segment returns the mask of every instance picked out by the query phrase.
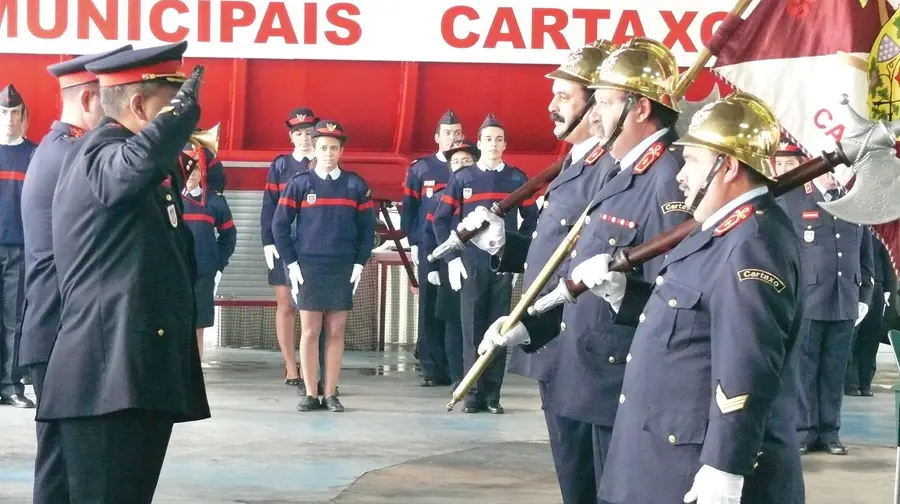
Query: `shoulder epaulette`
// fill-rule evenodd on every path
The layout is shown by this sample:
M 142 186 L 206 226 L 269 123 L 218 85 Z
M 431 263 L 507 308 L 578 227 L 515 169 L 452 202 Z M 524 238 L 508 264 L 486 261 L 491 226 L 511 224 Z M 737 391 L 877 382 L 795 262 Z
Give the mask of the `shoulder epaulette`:
M 656 161 L 666 152 L 665 145 L 663 141 L 657 141 L 647 148 L 639 159 L 634 165 L 632 169 L 632 174 L 639 175 L 645 173 L 652 165 Z
M 812 194 L 813 190 L 813 186 L 812 182 L 807 182 L 804 184 L 804 188 L 805 194 Z
M 607 151 L 604 145 L 598 145 L 585 157 L 584 165 L 590 165 L 594 163 L 604 155 Z
M 725 234 L 749 218 L 754 213 L 754 208 L 752 204 L 745 204 L 734 211 L 726 218 L 714 229 L 713 236 L 719 237 Z

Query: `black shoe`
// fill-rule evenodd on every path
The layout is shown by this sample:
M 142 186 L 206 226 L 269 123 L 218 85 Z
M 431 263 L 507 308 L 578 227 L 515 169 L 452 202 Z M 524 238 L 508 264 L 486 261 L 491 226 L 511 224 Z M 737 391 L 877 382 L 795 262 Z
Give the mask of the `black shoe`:
M 10 405 L 19 408 L 35 408 L 35 404 L 29 399 L 23 395 L 17 394 L 12 394 L 7 396 L 3 396 L 0 400 L 0 404 L 6 405 Z
M 298 377 L 296 378 L 287 378 L 287 371 L 285 371 L 285 385 L 292 386 L 298 386 L 302 383 L 302 379 L 299 374 L 299 366 L 297 369 L 298 373 Z
M 856 389 L 852 390 L 846 390 L 844 391 L 844 395 L 849 396 L 861 396 L 861 394 L 860 390 L 854 390 Z
M 323 405 L 326 408 L 331 412 L 344 412 L 344 407 L 336 396 L 330 396 L 325 399 Z
M 487 405 L 487 411 L 493 414 L 503 414 L 504 410 L 502 406 L 500 405 L 498 400 L 498 402 L 489 402 Z
M 425 387 L 445 386 L 450 384 L 450 380 L 446 378 L 425 378 L 421 381 L 420 386 Z
M 322 408 L 322 404 L 318 398 L 314 398 L 310 396 L 306 395 L 301 398 L 297 406 L 297 410 L 303 412 L 314 411 Z
M 832 455 L 846 455 L 848 452 L 847 448 L 838 440 L 825 443 L 822 443 L 822 450 Z
M 485 410 L 485 404 L 482 402 L 476 400 L 466 399 L 464 403 L 463 412 L 466 413 L 477 413 Z
M 809 451 L 809 446 L 806 442 L 802 442 L 799 446 L 799 454 L 802 455 L 806 455 Z
M 873 395 L 873 391 L 869 388 L 861 388 L 860 391 L 860 395 L 864 397 L 872 397 Z
M 299 377 L 298 381 L 299 379 L 297 386 L 297 395 L 301 397 L 303 397 L 307 396 L 307 391 L 305 383 L 303 379 Z

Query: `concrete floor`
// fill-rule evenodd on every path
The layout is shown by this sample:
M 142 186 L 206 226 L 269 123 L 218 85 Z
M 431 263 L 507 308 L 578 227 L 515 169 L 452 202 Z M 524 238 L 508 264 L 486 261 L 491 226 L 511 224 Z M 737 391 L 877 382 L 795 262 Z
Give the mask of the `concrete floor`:
M 334 502 L 344 504 L 408 504 L 457 503 L 476 498 L 479 504 L 494 503 L 546 504 L 560 502 L 536 390 L 531 381 L 509 375 L 504 384 L 503 402 L 507 415 L 449 413 L 444 410 L 450 394 L 447 387 L 420 389 L 414 362 L 406 352 L 349 352 L 345 358 L 340 397 L 348 411 L 344 413 L 297 413 L 295 389 L 283 385 L 280 355 L 274 352 L 209 348 L 205 356 L 207 383 L 214 417 L 206 421 L 175 426 L 155 503 L 185 503 L 304 504 Z M 804 458 L 808 503 L 875 504 L 891 502 L 896 434 L 893 399 L 885 387 L 900 380 L 890 355 L 880 355 L 879 385 L 874 398 L 845 398 L 842 438 L 851 448 L 850 456 L 836 457 L 817 454 Z M 34 451 L 33 410 L 0 409 L 0 503 L 30 503 Z

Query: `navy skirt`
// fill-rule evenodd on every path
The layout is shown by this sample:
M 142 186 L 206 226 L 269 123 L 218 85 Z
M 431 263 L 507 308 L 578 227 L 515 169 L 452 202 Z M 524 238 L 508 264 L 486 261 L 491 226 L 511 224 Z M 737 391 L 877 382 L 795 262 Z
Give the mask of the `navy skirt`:
M 274 261 L 274 268 L 268 271 L 268 281 L 270 286 L 291 286 L 287 276 L 286 266 L 281 258 L 276 258 Z
M 196 307 L 196 328 L 202 328 L 212 327 L 214 324 L 214 301 L 215 273 L 209 274 L 199 274 L 194 284 L 194 291 Z
M 296 309 L 306 311 L 348 311 L 352 309 L 353 303 L 353 286 L 350 282 L 350 277 L 353 270 L 353 263 L 348 264 L 328 264 L 300 265 L 304 283 L 300 285 L 297 296 Z

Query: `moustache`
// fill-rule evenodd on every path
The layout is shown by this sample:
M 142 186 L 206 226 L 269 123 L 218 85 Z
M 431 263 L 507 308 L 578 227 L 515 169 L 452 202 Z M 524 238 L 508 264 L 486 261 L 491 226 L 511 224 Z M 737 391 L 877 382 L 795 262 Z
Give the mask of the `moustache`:
M 683 192 L 684 194 L 688 194 L 689 190 L 689 189 L 688 185 L 684 184 L 679 184 L 679 190 Z
M 564 117 L 563 117 L 559 114 L 555 112 L 551 112 L 550 115 L 550 119 L 554 122 L 565 123 L 566 121 Z

